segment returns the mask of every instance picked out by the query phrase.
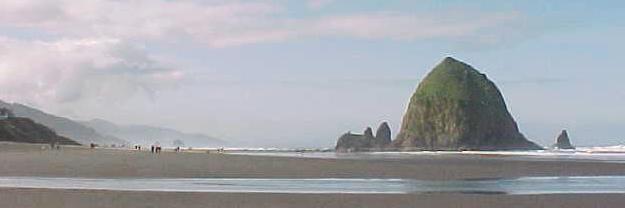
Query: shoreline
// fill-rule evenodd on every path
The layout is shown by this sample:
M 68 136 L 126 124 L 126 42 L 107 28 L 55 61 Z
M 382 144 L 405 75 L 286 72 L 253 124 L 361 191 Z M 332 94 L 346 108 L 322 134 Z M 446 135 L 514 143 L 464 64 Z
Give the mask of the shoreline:
M 410 158 L 350 159 L 285 157 L 275 156 L 258 156 L 227 154 L 214 154 L 165 151 L 159 154 L 142 151 L 106 149 L 90 149 L 86 147 L 61 148 L 61 150 L 41 150 L 39 145 L 0 144 L 0 176 L 48 177 L 121 178 L 290 178 L 298 179 L 309 178 L 361 178 L 439 180 L 467 180 L 491 178 L 510 178 L 536 176 L 625 176 L 625 164 L 590 161 L 535 161 L 502 159 L 497 157 L 474 155 L 422 155 Z M 382 207 L 389 208 L 421 205 L 430 207 L 618 207 L 625 202 L 625 194 L 566 194 L 524 195 L 430 194 L 282 194 L 260 193 L 200 193 L 104 191 L 82 190 L 63 190 L 0 188 L 0 204 L 9 207 L 284 207 Z
M 587 176 L 565 177 L 531 177 L 471 180 L 440 180 L 434 181 L 424 180 L 404 179 L 318 178 L 295 179 L 289 178 L 91 178 L 69 177 L 6 177 L 0 176 L 0 187 L 9 188 L 63 190 L 97 190 L 139 192 L 211 193 L 272 193 L 295 194 L 423 194 L 431 193 L 446 194 L 456 193 L 490 195 L 537 195 L 560 194 L 625 194 L 625 176 Z
M 421 207 L 461 207 L 465 208 L 498 207 L 592 207 L 621 207 L 625 202 L 625 195 L 619 194 L 564 194 L 542 195 L 485 195 L 463 194 L 389 194 L 385 195 L 373 194 L 360 195 L 348 194 L 283 194 L 261 193 L 178 193 L 172 192 L 164 193 L 142 192 L 104 191 L 50 190 L 40 189 L 6 189 L 0 188 L 0 202 L 7 207 L 20 207 L 24 208 L 37 207 L 68 208 L 89 207 L 93 208 L 108 207 L 134 207 L 203 208 L 222 207 L 257 208 L 261 207 L 284 208 L 290 207 L 307 208 L 330 207 L 374 207 L 395 208 L 420 206 Z
M 625 174 L 625 163 L 611 163 L 592 161 L 552 161 L 530 160 L 512 160 L 472 155 L 461 156 L 453 155 L 421 155 L 417 157 L 407 158 L 353 159 L 283 157 L 277 156 L 255 156 L 231 154 L 215 154 L 180 152 L 165 152 L 154 154 L 144 151 L 77 148 L 63 148 L 59 151 L 40 150 L 31 146 L 13 145 L 1 145 L 0 150 L 0 176 L 97 177 L 136 177 L 149 178 L 166 177 L 185 178 L 192 177 L 241 178 L 395 178 L 433 180 L 473 179 L 486 178 L 510 178 L 528 176 L 566 176 L 621 175 Z M 21 146 L 16 148 L 11 146 Z

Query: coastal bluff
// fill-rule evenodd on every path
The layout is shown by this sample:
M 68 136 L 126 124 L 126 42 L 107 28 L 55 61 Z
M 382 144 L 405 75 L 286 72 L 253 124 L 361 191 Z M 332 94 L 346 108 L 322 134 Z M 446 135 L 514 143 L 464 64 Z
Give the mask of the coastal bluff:
M 55 144 L 53 143 L 64 145 L 81 145 L 78 143 L 68 138 L 57 135 L 53 130 L 28 118 L 14 117 L 12 113 L 6 113 L 5 116 L 0 117 L 0 141 L 16 142 L 23 143 L 32 143 Z M 9 112 L 5 109 L 4 111 Z
M 496 85 L 484 74 L 469 65 L 451 57 L 447 57 L 441 62 L 435 66 L 419 84 L 411 98 L 403 118 L 399 133 L 395 139 L 384 148 L 389 149 L 411 151 L 428 150 L 445 151 L 468 150 L 538 150 L 543 148 L 525 138 L 508 110 L 503 97 Z M 337 152 L 350 146 L 339 145 L 341 138 L 337 146 Z

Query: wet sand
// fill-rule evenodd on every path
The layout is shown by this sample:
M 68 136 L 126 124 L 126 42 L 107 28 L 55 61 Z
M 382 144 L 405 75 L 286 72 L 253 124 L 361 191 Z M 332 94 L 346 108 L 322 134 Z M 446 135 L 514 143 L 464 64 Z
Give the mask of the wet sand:
M 521 207 L 568 207 L 621 207 L 625 202 L 625 197 L 621 195 L 606 194 L 564 195 L 532 195 L 520 196 L 498 195 L 434 194 L 380 195 L 364 195 L 342 194 L 331 195 L 323 194 L 275 194 L 253 193 L 174 193 L 152 192 L 121 192 L 99 191 L 54 190 L 34 189 L 0 189 L 0 207 L 19 207 L 23 208 L 40 207 L 56 207 L 73 208 L 88 207 L 92 208 L 119 207 L 153 208 L 157 207 L 180 208 L 221 208 L 225 207 L 252 208 L 266 207 L 279 208 L 311 208 L 334 207 L 356 208 L 379 207 L 389 208 L 412 207 L 458 207 L 467 208 L 506 207 L 510 208 Z
M 137 151 L 76 148 L 65 147 L 58 151 L 43 150 L 37 145 L 0 144 L 0 176 L 94 177 L 109 178 L 133 177 L 154 178 L 174 177 L 275 178 L 396 178 L 434 180 L 489 178 L 501 178 L 527 176 L 625 175 L 625 164 L 584 161 L 522 161 L 478 156 L 427 156 L 411 159 L 324 159 L 273 157 L 218 154 L 165 152 L 158 154 Z M 625 201 L 625 195 L 609 194 L 534 195 L 528 196 L 456 194 L 425 194 L 387 195 L 365 194 L 361 195 L 347 194 L 285 194 L 241 193 L 181 193 L 63 190 L 29 189 L 6 189 L 0 189 L 0 207 L 410 207 L 421 205 L 432 207 L 620 207 Z

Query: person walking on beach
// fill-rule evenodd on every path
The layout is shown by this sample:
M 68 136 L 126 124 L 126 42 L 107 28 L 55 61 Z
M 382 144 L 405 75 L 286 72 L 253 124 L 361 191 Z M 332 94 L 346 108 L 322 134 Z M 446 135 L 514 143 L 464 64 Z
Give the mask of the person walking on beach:
M 155 153 L 155 147 L 153 144 L 151 147 L 151 153 Z

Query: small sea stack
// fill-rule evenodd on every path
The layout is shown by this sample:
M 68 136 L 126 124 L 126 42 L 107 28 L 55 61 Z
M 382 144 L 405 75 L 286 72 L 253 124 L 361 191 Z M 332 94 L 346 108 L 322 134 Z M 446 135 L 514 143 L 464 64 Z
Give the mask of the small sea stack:
M 392 140 L 391 135 L 391 131 L 390 127 L 387 122 L 382 122 L 384 123 L 381 123 L 376 132 L 374 141 L 373 145 L 377 147 L 383 148 L 385 145 L 390 144 Z
M 553 146 L 554 149 L 575 149 L 575 147 L 571 144 L 570 139 L 566 130 L 562 130 L 562 131 L 558 137 L 557 136 L 556 141 L 554 145 Z
M 373 130 L 369 127 L 366 128 L 363 134 L 356 134 L 349 132 L 342 135 L 338 140 L 335 149 L 338 152 L 348 152 L 371 151 L 378 151 L 383 149 L 388 146 L 391 142 L 391 131 L 389 126 L 387 122 L 381 123 L 376 132 L 375 137 L 373 134 Z

